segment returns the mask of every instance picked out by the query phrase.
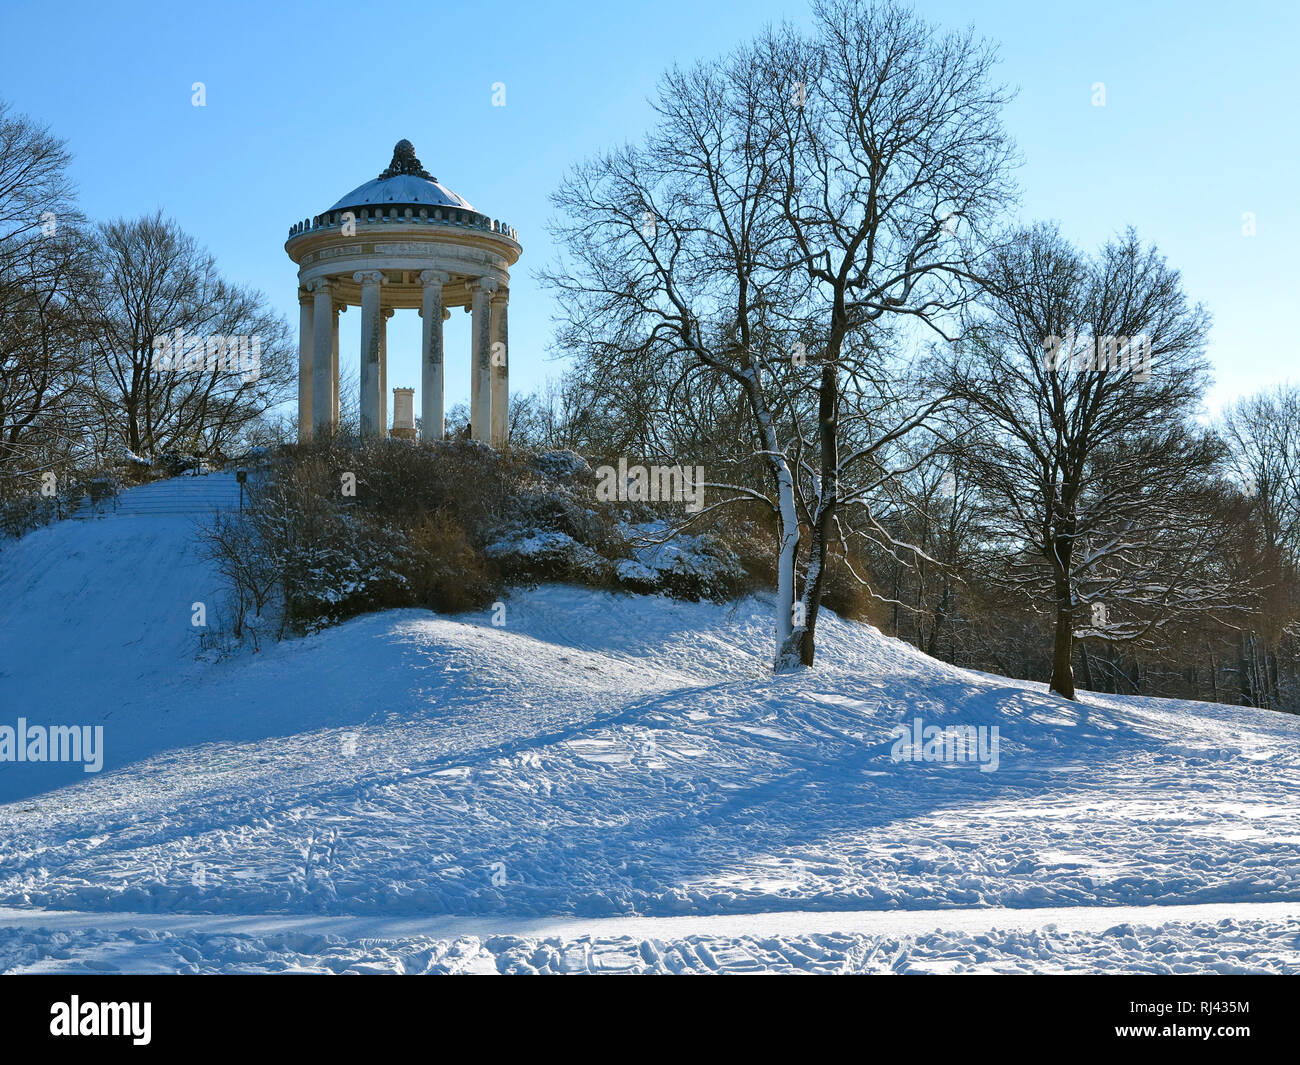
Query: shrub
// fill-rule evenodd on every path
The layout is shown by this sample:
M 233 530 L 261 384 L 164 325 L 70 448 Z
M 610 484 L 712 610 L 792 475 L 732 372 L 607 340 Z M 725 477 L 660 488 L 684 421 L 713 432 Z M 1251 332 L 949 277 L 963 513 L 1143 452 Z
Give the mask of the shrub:
M 212 548 L 235 592 L 236 617 L 250 608 L 260 613 L 268 572 L 282 595 L 281 626 L 308 632 L 365 611 L 412 604 L 447 612 L 483 608 L 501 595 L 506 583 L 571 582 L 595 587 L 664 593 L 688 599 L 729 598 L 747 587 L 744 564 L 716 531 L 706 529 L 668 545 L 646 545 L 637 539 L 648 527 L 663 533 L 662 510 L 597 503 L 591 467 L 573 452 L 498 452 L 473 441 L 413 442 L 390 440 L 362 443 L 342 437 L 284 449 L 275 465 L 250 490 L 249 510 L 239 528 L 217 524 Z M 355 494 L 343 492 L 346 474 L 355 480 Z
M 443 510 L 419 519 L 411 530 L 410 537 L 413 561 L 411 587 L 416 603 L 441 612 L 456 612 L 485 607 L 495 599 L 499 590 L 499 583 L 483 556 L 472 544 L 464 529 L 449 511 Z

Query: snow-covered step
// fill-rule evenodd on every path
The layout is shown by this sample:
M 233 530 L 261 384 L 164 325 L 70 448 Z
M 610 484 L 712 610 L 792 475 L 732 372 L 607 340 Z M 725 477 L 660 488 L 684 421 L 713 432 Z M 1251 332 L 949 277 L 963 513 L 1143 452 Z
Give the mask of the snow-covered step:
M 234 474 L 215 473 L 197 477 L 181 476 L 125 490 L 114 499 L 106 499 L 94 504 L 87 498 L 71 517 L 78 519 L 89 519 L 103 516 L 202 515 L 228 509 L 237 509 L 240 504 L 240 488 Z

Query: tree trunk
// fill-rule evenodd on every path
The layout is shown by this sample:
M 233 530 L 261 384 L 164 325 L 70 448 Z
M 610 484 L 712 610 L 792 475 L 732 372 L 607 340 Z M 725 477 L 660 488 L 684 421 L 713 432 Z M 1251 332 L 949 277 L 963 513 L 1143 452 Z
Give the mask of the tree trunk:
M 1068 591 L 1058 593 L 1058 604 L 1051 680 L 1049 684 L 1049 690 L 1071 700 L 1076 699 L 1072 666 L 1073 636 L 1073 613 Z
M 833 335 L 829 345 L 827 361 L 822 370 L 819 401 L 820 471 L 816 512 L 808 553 L 809 562 L 802 601 L 804 605 L 803 631 L 794 634 L 799 640 L 799 661 L 804 666 L 813 666 L 815 653 L 815 630 L 824 586 L 831 523 L 836 510 L 838 491 L 838 374 L 835 354 L 839 351 L 838 337 Z
M 775 641 L 774 670 L 778 671 L 793 665 L 794 616 L 796 597 L 796 567 L 800 541 L 800 529 L 795 500 L 794 477 L 779 446 L 772 418 L 751 375 L 746 380 L 745 388 L 766 454 L 770 473 L 777 493 L 778 549 L 778 580 L 775 625 Z
M 1246 637 L 1244 633 L 1239 636 L 1239 651 L 1238 670 L 1239 692 L 1241 706 L 1256 706 L 1255 697 L 1252 686 L 1250 664 L 1248 658 Z
M 778 490 L 779 514 L 777 614 L 775 621 L 776 649 L 774 669 L 779 670 L 791 667 L 791 639 L 794 628 L 794 611 L 796 599 L 796 566 L 800 535 L 798 519 L 794 501 L 793 480 L 787 467 L 782 461 L 774 472 Z
M 941 598 L 936 610 L 928 646 L 927 653 L 932 657 L 938 657 L 938 647 L 941 629 L 949 611 L 951 594 L 951 584 L 946 575 L 943 580 Z
M 827 541 L 823 521 L 819 521 L 814 528 L 809 547 L 809 563 L 802 600 L 804 608 L 803 630 L 796 630 L 795 636 L 799 641 L 799 661 L 802 666 L 814 665 L 815 649 L 815 629 L 824 582 Z

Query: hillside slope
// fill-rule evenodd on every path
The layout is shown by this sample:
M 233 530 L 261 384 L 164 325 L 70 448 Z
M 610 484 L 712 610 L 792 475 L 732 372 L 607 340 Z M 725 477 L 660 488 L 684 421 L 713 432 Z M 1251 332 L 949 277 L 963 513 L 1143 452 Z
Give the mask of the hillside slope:
M 103 724 L 106 769 L 96 776 L 71 765 L 0 764 L 0 968 L 110 967 L 394 969 L 803 968 L 1146 967 L 1158 942 L 1157 967 L 1300 970 L 1300 811 L 1296 804 L 1300 721 L 1284 715 L 1215 705 L 1089 695 L 1072 705 L 1033 685 L 947 667 L 861 624 L 823 618 L 818 668 L 791 677 L 769 675 L 770 615 L 765 603 L 692 604 L 553 586 L 513 595 L 497 628 L 489 614 L 441 617 L 414 610 L 386 612 L 224 661 L 198 660 L 192 603 L 218 603 L 217 581 L 198 555 L 194 515 L 136 511 L 42 529 L 0 552 L 0 723 Z M 787 913 L 844 913 L 844 933 L 800 929 L 756 939 L 719 924 L 720 934 L 600 936 L 602 919 Z M 891 760 L 892 728 L 920 717 L 925 724 L 999 727 L 999 768 Z M 963 929 L 962 915 L 987 908 L 1056 908 L 1057 934 L 1031 918 L 997 936 Z M 874 931 L 848 911 L 913 911 L 930 923 Z M 1059 916 L 1080 907 L 1116 907 L 1118 933 Z M 524 933 L 542 917 L 591 921 L 549 941 Z M 486 920 L 470 938 L 437 939 L 432 921 Z M 1180 923 L 1133 907 L 1208 905 Z M 266 927 L 272 913 L 297 919 L 292 929 Z M 949 932 L 920 934 L 944 922 L 935 909 L 954 914 Z M 184 484 L 165 489 L 182 507 Z

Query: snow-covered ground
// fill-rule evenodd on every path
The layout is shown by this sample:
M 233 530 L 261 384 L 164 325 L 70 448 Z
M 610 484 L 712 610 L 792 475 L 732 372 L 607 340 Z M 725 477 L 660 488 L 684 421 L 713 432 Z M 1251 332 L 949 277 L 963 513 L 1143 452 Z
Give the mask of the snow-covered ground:
M 1300 971 L 1300 719 L 1227 706 L 1086 694 L 1072 705 L 1034 685 L 947 667 L 861 624 L 823 617 L 817 669 L 794 676 L 770 675 L 771 618 L 765 603 L 694 604 L 552 586 L 511 596 L 500 628 L 492 616 L 390 611 L 230 659 L 201 655 L 193 604 L 219 614 L 218 582 L 198 555 L 197 514 L 175 513 L 198 488 L 180 480 L 146 488 L 154 505 L 42 529 L 0 551 L 0 724 L 103 725 L 104 772 L 87 775 L 78 764 L 0 763 L 0 970 L 717 971 Z M 894 726 L 920 718 L 927 725 L 998 726 L 999 768 L 891 760 Z

